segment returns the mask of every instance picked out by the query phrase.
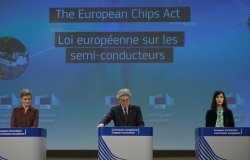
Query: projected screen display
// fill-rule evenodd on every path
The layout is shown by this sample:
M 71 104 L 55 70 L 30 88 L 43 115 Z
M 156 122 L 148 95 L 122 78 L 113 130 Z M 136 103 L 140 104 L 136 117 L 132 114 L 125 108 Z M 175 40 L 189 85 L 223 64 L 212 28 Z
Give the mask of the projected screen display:
M 132 104 L 140 106 L 146 126 L 154 128 L 153 145 L 154 150 L 193 150 L 195 141 L 194 134 L 195 128 L 205 126 L 205 115 L 211 104 L 213 93 L 217 90 L 223 90 L 226 95 L 230 109 L 232 109 L 237 127 L 250 127 L 250 93 L 250 62 L 250 1 L 246 0 L 208 0 L 204 1 L 142 0 L 131 1 L 121 0 L 98 0 L 74 1 L 66 0 L 40 1 L 34 2 L 30 0 L 20 1 L 0 1 L 0 21 L 1 25 L 0 34 L 0 127 L 10 127 L 11 110 L 20 104 L 20 91 L 24 88 L 29 88 L 33 95 L 32 104 L 38 108 L 40 113 L 39 127 L 47 129 L 47 137 L 48 149 L 67 150 L 88 150 L 97 149 L 98 144 L 96 127 L 105 114 L 117 103 L 116 96 L 118 90 L 122 88 L 129 88 L 132 93 Z M 112 122 L 107 126 L 113 126 Z

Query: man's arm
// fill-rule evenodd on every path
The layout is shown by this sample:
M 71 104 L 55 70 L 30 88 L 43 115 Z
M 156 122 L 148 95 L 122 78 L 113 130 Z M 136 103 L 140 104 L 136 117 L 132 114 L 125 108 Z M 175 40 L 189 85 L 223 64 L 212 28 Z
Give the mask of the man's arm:
M 140 107 L 138 107 L 137 118 L 137 125 L 140 126 L 145 126 L 143 119 L 143 118 Z
M 113 109 L 111 108 L 110 110 L 103 118 L 97 126 L 97 128 L 102 127 L 103 127 L 109 123 L 110 123 L 110 122 L 113 118 L 114 112 L 113 114 Z

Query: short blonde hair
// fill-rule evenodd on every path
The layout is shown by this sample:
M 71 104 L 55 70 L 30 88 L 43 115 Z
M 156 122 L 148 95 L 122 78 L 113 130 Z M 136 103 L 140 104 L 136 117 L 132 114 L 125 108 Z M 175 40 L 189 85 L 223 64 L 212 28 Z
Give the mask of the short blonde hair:
M 32 92 L 28 89 L 22 89 L 20 93 L 20 97 L 22 98 L 24 96 L 29 96 L 29 94 L 32 98 Z
M 117 94 L 117 99 L 118 99 L 122 96 L 128 95 L 127 96 L 131 97 L 131 95 L 132 95 L 130 90 L 126 88 L 122 89 L 120 89 Z

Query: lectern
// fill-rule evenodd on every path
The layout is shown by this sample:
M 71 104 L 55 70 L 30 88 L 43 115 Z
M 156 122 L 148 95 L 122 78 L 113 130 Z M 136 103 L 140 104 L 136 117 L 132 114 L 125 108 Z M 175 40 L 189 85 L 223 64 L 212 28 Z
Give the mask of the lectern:
M 250 160 L 250 128 L 244 127 L 240 128 L 196 128 L 195 132 L 196 139 L 195 143 L 196 159 L 199 160 Z
M 153 141 L 152 139 L 153 135 L 153 131 L 152 127 L 103 127 L 98 129 L 98 159 L 101 160 L 152 160 L 153 158 Z
M 0 131 L 0 160 L 46 160 L 46 130 L 41 128 L 1 128 Z

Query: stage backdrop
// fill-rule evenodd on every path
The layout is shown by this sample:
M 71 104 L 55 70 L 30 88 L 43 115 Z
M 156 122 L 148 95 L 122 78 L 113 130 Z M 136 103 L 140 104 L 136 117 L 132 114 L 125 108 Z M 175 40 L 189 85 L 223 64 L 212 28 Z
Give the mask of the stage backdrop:
M 181 0 L 135 0 L 131 1 L 123 0 L 74 0 L 33 1 L 29 0 L 18 1 L 10 0 L 0 0 L 0 123 L 0 127 L 9 127 L 11 110 L 20 103 L 19 93 L 22 88 L 32 89 L 33 97 L 32 103 L 40 110 L 40 120 L 39 127 L 47 129 L 48 137 L 48 149 L 71 150 L 88 150 L 97 149 L 97 131 L 96 126 L 111 106 L 117 103 L 115 97 L 118 90 L 122 88 L 130 88 L 132 92 L 132 103 L 141 107 L 146 126 L 154 128 L 154 149 L 161 150 L 193 150 L 195 141 L 194 136 L 195 127 L 204 127 L 206 110 L 209 109 L 214 91 L 223 90 L 226 94 L 230 107 L 233 111 L 237 127 L 250 127 L 250 111 L 249 106 L 250 92 L 250 0 L 211 0 L 199 1 L 191 0 L 187 1 Z

